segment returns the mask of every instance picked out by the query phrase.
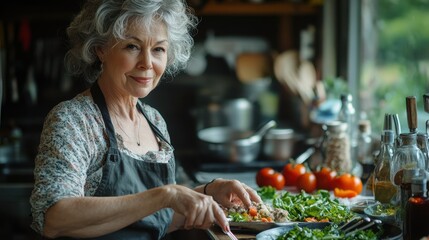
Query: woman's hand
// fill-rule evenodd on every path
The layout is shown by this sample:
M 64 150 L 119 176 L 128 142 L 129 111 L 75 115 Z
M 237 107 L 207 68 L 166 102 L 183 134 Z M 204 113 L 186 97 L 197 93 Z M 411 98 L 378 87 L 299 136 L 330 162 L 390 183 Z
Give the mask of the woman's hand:
M 183 228 L 188 229 L 197 228 L 202 229 L 206 229 L 217 223 L 222 229 L 229 230 L 228 221 L 223 211 L 217 202 L 210 196 L 202 194 L 183 186 L 177 185 L 166 185 L 167 192 L 166 201 L 166 206 L 172 208 L 177 213 L 184 216 L 184 223 Z
M 211 195 L 218 203 L 227 208 L 238 204 L 242 204 L 247 207 L 250 207 L 252 201 L 257 202 L 261 202 L 261 199 L 255 190 L 254 190 L 245 184 L 237 180 L 216 179 L 216 180 L 206 186 L 205 190 L 207 195 Z

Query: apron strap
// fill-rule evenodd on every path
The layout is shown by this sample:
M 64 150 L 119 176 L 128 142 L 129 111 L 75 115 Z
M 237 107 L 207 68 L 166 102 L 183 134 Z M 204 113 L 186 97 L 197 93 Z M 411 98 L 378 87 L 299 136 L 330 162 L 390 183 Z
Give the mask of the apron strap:
M 98 84 L 98 82 L 96 82 L 92 85 L 91 89 L 91 93 L 95 103 L 97 104 L 100 109 L 107 131 L 108 136 L 109 138 L 110 146 L 117 146 L 117 143 L 115 135 L 115 131 L 108 111 L 106 102 L 105 101 L 104 96 Z M 173 147 L 170 142 L 166 139 L 162 133 L 149 119 L 147 115 L 143 110 L 142 104 L 140 100 L 138 100 L 137 108 L 144 116 L 147 120 L 151 128 L 159 138 L 160 138 L 165 142 L 171 147 Z
M 97 104 L 100 109 L 107 131 L 107 132 L 109 139 L 110 146 L 115 147 L 117 146 L 117 143 L 115 135 L 115 131 L 108 111 L 106 102 L 105 101 L 104 96 L 98 84 L 98 82 L 96 82 L 92 85 L 91 89 L 91 93 L 95 103 Z
M 166 139 L 162 133 L 155 124 L 152 123 L 149 119 L 147 115 L 143 110 L 143 107 L 141 102 L 139 98 L 139 100 L 137 106 L 139 110 L 144 116 L 147 120 L 150 126 L 157 136 L 163 140 L 165 142 L 171 147 L 173 148 L 173 147 L 170 142 Z

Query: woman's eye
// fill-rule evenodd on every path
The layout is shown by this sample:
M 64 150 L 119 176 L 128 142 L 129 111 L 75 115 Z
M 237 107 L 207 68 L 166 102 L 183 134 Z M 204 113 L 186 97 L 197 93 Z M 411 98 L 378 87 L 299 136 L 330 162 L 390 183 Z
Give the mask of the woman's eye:
M 127 49 L 134 50 L 139 50 L 139 47 L 136 45 L 132 44 L 128 44 L 126 47 Z
M 157 52 L 165 52 L 166 51 L 165 48 L 161 47 L 156 47 L 154 50 Z

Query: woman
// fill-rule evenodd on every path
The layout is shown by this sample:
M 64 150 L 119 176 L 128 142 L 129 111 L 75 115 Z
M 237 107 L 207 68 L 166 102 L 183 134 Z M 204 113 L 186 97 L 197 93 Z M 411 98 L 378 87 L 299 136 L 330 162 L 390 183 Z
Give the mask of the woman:
M 35 185 L 31 198 L 33 220 L 32 227 L 43 236 L 50 238 L 62 237 L 108 239 L 161 239 L 166 233 L 182 228 L 187 229 L 196 228 L 205 229 L 216 223 L 225 231 L 229 230 L 228 222 L 219 204 L 228 207 L 238 202 L 247 206 L 260 199 L 251 188 L 235 180 L 218 180 L 192 189 L 174 184 L 175 166 L 173 152 L 165 121 L 156 110 L 140 102 L 138 98 L 144 98 L 157 86 L 164 73 L 172 75 L 183 69 L 189 57 L 193 41 L 190 32 L 196 25 L 196 18 L 189 13 L 185 3 L 181 0 L 89 0 L 70 25 L 67 31 L 72 47 L 66 56 L 66 63 L 72 73 L 83 76 L 92 84 L 91 88 L 73 98 L 54 107 L 46 118 L 36 159 L 35 174 Z

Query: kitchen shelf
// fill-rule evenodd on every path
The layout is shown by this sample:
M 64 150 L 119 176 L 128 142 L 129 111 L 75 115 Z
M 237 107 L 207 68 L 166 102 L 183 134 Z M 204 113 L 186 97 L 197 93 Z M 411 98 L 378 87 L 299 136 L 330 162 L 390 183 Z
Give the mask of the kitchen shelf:
M 320 4 L 314 3 L 304 3 L 282 2 L 253 3 L 233 2 L 226 2 L 208 1 L 201 9 L 197 9 L 196 12 L 199 15 L 312 15 L 317 14 L 320 10 Z

